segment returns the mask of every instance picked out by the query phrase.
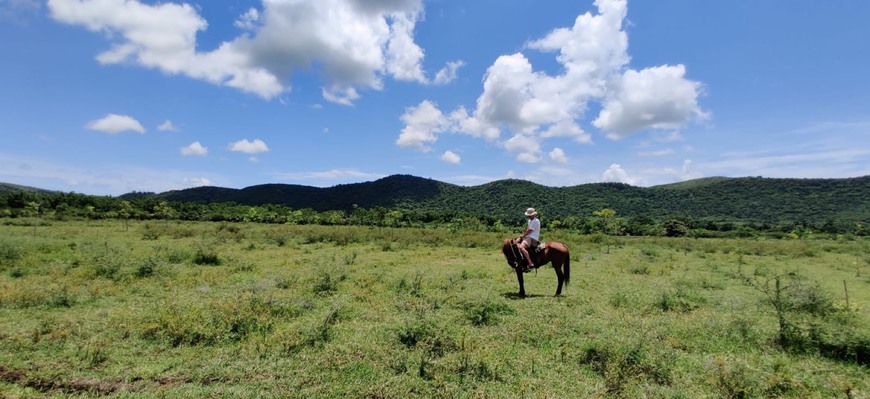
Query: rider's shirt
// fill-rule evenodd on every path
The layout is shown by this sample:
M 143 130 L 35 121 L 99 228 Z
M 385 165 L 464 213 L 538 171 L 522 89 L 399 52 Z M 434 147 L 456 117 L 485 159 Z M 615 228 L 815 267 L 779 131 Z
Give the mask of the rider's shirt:
M 532 231 L 527 237 L 531 238 L 539 242 L 540 229 L 541 229 L 540 219 L 534 218 L 528 221 L 528 229 L 531 229 Z

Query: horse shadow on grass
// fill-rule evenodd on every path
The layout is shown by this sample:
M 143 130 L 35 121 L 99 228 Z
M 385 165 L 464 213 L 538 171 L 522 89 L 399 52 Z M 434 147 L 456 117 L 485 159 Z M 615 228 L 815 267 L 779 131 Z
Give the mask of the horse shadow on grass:
M 507 299 L 514 300 L 532 299 L 537 298 L 552 297 L 552 296 L 537 294 L 527 294 L 523 296 L 515 292 L 507 292 L 502 294 L 502 296 Z

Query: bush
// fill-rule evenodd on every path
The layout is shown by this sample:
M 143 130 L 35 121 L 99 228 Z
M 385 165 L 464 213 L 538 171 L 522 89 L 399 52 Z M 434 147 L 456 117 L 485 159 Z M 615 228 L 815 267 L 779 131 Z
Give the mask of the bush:
M 0 241 L 0 266 L 5 264 L 9 265 L 13 264 L 17 261 L 22 258 L 23 254 L 21 249 L 16 245 L 10 242 L 4 241 Z
M 217 266 L 221 264 L 221 261 L 218 255 L 214 252 L 206 249 L 199 248 L 194 256 L 193 263 L 199 265 L 206 265 Z
M 644 343 L 644 340 L 634 344 L 623 344 L 612 342 L 605 343 L 595 342 L 588 343 L 582 350 L 580 361 L 582 365 L 587 365 L 604 379 L 605 388 L 609 394 L 620 396 L 632 381 L 647 381 L 662 385 L 671 384 L 671 370 L 669 366 L 671 359 L 663 359 L 651 352 Z
M 514 314 L 514 310 L 505 302 L 488 299 L 469 302 L 463 306 L 466 317 L 474 326 L 480 326 L 493 325 L 497 323 L 500 315 L 507 315 Z
M 658 300 L 656 301 L 655 306 L 661 310 L 667 312 L 671 311 L 684 312 L 690 311 L 695 309 L 706 300 L 698 294 L 679 286 L 676 290 L 668 290 L 662 291 Z

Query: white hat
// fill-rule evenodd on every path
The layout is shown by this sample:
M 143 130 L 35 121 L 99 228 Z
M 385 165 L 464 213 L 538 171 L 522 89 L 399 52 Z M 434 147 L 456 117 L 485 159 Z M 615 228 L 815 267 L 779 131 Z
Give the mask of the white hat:
M 535 209 L 533 208 L 529 208 L 525 211 L 525 215 L 528 216 L 533 216 L 537 215 L 537 213 Z

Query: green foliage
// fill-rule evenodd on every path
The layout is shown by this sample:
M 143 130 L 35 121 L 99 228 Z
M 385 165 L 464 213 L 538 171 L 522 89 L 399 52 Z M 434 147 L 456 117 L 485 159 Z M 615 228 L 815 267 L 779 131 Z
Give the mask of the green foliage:
M 172 397 L 627 397 L 863 397 L 870 389 L 866 371 L 870 324 L 866 238 L 822 239 L 766 239 L 627 237 L 601 236 L 616 243 L 607 254 L 592 236 L 561 228 L 549 234 L 570 247 L 575 284 L 563 297 L 551 297 L 556 280 L 550 267 L 524 275 L 528 298 L 518 299 L 516 277 L 499 252 L 505 233 L 424 227 L 339 226 L 219 222 L 148 221 L 159 238 L 142 240 L 143 223 L 132 220 L 129 230 L 115 220 L 69 220 L 40 227 L 40 235 L 32 236 L 32 225 L 0 222 L 0 242 L 15 248 L 15 259 L 0 266 L 0 390 L 13 397 L 94 396 L 141 398 Z M 773 294 L 777 275 L 789 346 L 780 345 L 778 314 L 765 292 L 748 282 L 756 282 Z M 203 267 L 192 262 L 198 251 L 216 255 L 219 262 Z M 115 271 L 98 277 L 97 268 L 116 267 Z
M 496 300 L 489 298 L 484 298 L 465 303 L 462 307 L 464 309 L 466 317 L 474 326 L 485 326 L 497 324 L 500 315 L 509 315 L 514 314 L 514 310 L 507 303 L 502 300 Z
M 697 308 L 697 307 L 706 300 L 697 293 L 689 290 L 683 287 L 679 287 L 675 290 L 665 290 L 661 292 L 659 297 L 655 304 L 657 308 L 665 312 L 669 312 L 673 311 L 680 312 L 686 312 Z
M 615 183 L 598 183 L 567 187 L 548 187 L 513 179 L 497 181 L 478 186 L 463 187 L 406 175 L 397 175 L 370 182 L 323 188 L 275 184 L 262 185 L 239 190 L 211 187 L 201 187 L 158 194 L 133 193 L 116 198 L 30 190 L 0 189 L 0 214 L 15 218 L 38 216 L 43 219 L 85 218 L 90 219 L 120 218 L 127 230 L 128 221 L 149 219 L 273 223 L 399 227 L 445 226 L 455 231 L 489 231 L 508 232 L 520 229 L 523 222 L 521 211 L 531 205 L 541 210 L 543 227 L 552 230 L 565 229 L 588 233 L 709 237 L 753 237 L 758 232 L 806 239 L 814 234 L 864 236 L 870 231 L 865 227 L 870 219 L 870 176 L 845 179 L 710 178 L 676 184 L 644 188 Z M 143 238 L 156 241 L 162 232 L 145 230 Z
M 623 396 L 629 384 L 640 382 L 647 382 L 662 385 L 670 385 L 672 372 L 667 357 L 657 353 L 643 340 L 641 341 L 634 343 L 621 343 L 617 341 L 605 342 L 588 342 L 581 350 L 580 363 L 587 366 L 603 378 L 606 391 L 609 395 Z
M 218 254 L 212 249 L 209 248 L 199 247 L 193 257 L 193 263 L 197 265 L 207 265 L 216 266 L 221 264 L 221 260 Z
M 22 251 L 18 244 L 10 240 L 0 239 L 0 266 L 5 265 L 12 265 L 22 257 Z

